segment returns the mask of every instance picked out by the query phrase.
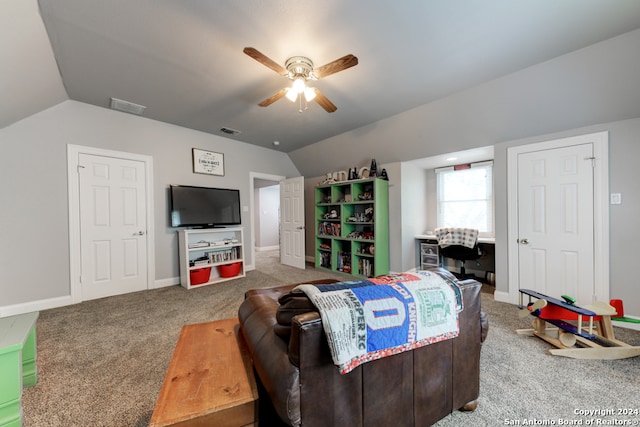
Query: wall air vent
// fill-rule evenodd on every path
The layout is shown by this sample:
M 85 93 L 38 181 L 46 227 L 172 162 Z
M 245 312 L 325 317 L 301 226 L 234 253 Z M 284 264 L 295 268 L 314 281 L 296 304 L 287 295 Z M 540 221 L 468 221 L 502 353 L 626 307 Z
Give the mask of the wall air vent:
M 142 115 L 146 107 L 138 104 L 133 103 L 112 97 L 110 100 L 110 108 L 116 110 L 129 113 L 138 115 Z
M 241 133 L 241 131 L 233 129 L 227 127 L 223 127 L 218 130 L 221 132 L 230 135 L 237 135 Z

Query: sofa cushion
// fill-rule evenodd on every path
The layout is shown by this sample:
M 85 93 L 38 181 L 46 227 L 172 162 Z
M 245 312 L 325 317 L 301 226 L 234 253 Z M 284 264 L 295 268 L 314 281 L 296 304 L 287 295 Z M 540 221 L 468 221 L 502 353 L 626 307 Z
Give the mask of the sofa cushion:
M 311 311 L 318 311 L 314 304 L 313 304 L 305 293 L 299 290 L 293 290 L 283 295 L 278 299 L 279 307 L 276 316 L 278 323 L 284 325 L 291 325 L 291 321 L 294 316 L 300 314 Z
M 297 315 L 309 312 L 317 312 L 317 309 L 304 292 L 292 289 L 301 284 L 289 285 L 285 290 L 278 298 L 279 307 L 276 313 L 276 323 L 274 326 L 274 332 L 280 337 L 288 342 L 291 332 L 291 325 L 293 317 Z M 332 279 L 323 279 L 304 283 L 314 285 L 335 283 L 339 281 Z

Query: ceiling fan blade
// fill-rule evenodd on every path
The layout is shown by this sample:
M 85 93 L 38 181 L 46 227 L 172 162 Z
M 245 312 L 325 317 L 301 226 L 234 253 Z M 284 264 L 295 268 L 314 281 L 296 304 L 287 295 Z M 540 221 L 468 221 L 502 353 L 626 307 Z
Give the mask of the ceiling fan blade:
M 283 88 L 270 97 L 264 100 L 258 104 L 259 106 L 264 107 L 271 105 L 273 103 L 281 98 L 286 95 L 287 91 L 287 88 Z
M 354 66 L 358 64 L 358 58 L 351 54 L 349 54 L 318 68 L 314 70 L 314 74 L 319 78 L 322 78 Z
M 316 95 L 314 99 L 319 105 L 329 113 L 336 112 L 337 108 L 325 95 L 316 88 L 314 88 L 315 93 Z
M 286 69 L 271 59 L 254 48 L 250 47 L 244 47 L 243 52 L 257 61 L 271 69 L 281 75 L 286 75 L 287 73 Z

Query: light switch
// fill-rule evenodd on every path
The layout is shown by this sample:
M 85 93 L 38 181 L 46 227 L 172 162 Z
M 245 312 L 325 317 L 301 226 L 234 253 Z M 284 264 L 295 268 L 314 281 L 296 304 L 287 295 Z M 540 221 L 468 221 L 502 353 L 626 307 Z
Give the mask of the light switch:
M 621 193 L 611 193 L 610 198 L 610 204 L 612 205 L 617 204 L 621 204 Z

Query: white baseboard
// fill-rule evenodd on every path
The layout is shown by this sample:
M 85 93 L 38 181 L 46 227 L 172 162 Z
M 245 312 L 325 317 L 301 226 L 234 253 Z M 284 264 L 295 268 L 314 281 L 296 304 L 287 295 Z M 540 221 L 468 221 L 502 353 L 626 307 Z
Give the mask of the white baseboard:
M 74 304 L 71 295 L 57 297 L 33 301 L 17 304 L 4 306 L 0 306 L 0 318 L 27 313 L 55 308 Z M 153 289 L 172 286 L 180 284 L 180 277 L 167 278 L 169 279 L 156 280 L 150 289 Z
M 174 277 L 165 279 L 157 280 L 156 280 L 153 285 L 150 289 L 155 289 L 172 286 L 181 284 L 180 283 L 180 277 Z
M 509 293 L 507 292 L 495 290 L 494 293 L 494 300 L 499 302 L 510 303 Z
M 0 318 L 5 317 L 44 310 L 73 304 L 71 295 L 69 295 L 65 296 L 52 298 L 5 306 L 0 306 Z

